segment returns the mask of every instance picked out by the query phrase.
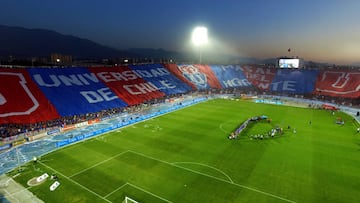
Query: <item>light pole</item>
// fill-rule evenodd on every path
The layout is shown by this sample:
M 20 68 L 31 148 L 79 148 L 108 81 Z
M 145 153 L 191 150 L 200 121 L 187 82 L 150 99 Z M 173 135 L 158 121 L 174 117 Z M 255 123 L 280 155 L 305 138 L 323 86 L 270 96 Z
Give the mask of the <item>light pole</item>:
M 193 44 L 199 48 L 199 62 L 201 65 L 202 61 L 202 51 L 201 46 L 207 43 L 208 41 L 207 28 L 205 27 L 195 27 L 192 33 L 192 40 Z

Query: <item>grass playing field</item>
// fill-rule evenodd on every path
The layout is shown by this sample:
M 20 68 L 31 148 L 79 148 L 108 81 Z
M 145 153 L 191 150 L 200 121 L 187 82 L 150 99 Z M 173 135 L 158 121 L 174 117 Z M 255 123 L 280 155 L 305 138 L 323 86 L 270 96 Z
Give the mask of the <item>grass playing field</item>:
M 50 174 L 56 174 L 61 185 L 52 193 L 48 187 L 55 181 L 49 180 L 38 186 L 29 187 L 30 191 L 46 202 L 123 202 L 126 195 L 139 202 L 315 202 L 360 202 L 360 134 L 357 134 L 355 124 L 351 117 L 338 111 L 333 115 L 330 111 L 251 103 L 246 101 L 212 100 L 97 137 L 90 140 L 66 147 L 44 156 L 36 163 L 28 163 L 24 171 L 14 179 L 27 187 L 27 181 L 46 172 Z M 238 139 L 228 140 L 228 135 L 247 119 L 259 115 L 266 115 L 273 121 L 269 122 L 260 122 L 249 127 Z M 284 134 L 275 138 L 251 139 L 250 135 L 268 132 L 277 125 L 284 128 Z M 345 125 L 335 124 L 337 117 L 343 117 Z M 296 134 L 292 131 L 296 127 Z M 15 171 L 9 175 L 15 175 Z

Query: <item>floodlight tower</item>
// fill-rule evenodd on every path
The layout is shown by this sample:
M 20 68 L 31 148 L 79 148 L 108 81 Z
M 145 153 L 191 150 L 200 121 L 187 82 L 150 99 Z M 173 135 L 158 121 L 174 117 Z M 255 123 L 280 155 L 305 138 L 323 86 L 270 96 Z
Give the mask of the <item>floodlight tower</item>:
M 201 65 L 202 61 L 202 51 L 201 46 L 207 43 L 208 42 L 208 38 L 207 29 L 206 27 L 195 27 L 192 33 L 192 40 L 193 44 L 199 48 L 199 62 Z

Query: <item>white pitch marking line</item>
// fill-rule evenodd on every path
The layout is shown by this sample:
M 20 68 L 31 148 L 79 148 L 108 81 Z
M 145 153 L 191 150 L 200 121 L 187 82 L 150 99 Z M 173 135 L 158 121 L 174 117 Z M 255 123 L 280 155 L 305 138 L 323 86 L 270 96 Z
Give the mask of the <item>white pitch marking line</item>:
M 39 161 L 38 163 L 39 163 L 44 166 L 54 171 L 64 177 L 70 181 L 86 190 L 102 199 L 107 202 L 111 203 L 112 202 L 108 200 L 103 197 L 95 192 L 84 186 L 68 177 L 61 173 L 49 166 Z
M 133 184 L 129 183 L 128 182 L 129 185 L 135 188 L 147 193 L 156 197 L 166 202 L 171 203 L 172 203 L 172 202 L 155 194 L 151 192 L 137 186 Z
M 127 183 L 124 184 L 117 188 L 115 190 L 104 196 L 104 198 L 106 198 L 113 194 L 114 193 L 127 185 L 129 184 Z
M 74 175 L 69 176 L 69 178 L 71 178 L 90 169 L 100 165 L 108 161 L 124 154 L 129 151 L 125 151 L 120 153 L 119 153 L 107 159 L 93 165 L 78 172 L 73 174 Z
M 228 181 L 229 179 L 231 183 L 234 183 L 232 179 L 231 179 L 229 175 L 228 175 L 224 172 L 221 170 L 206 164 L 199 163 L 195 162 L 173 162 L 172 164 L 176 165 L 177 164 L 190 164 L 204 166 L 215 170 L 219 172 L 228 178 Z
M 145 157 L 151 159 L 164 163 L 169 165 L 183 169 L 195 173 L 211 178 L 237 186 L 243 188 L 253 191 L 269 196 L 282 200 L 288 202 L 292 203 L 296 203 L 296 202 L 279 196 L 266 192 L 247 186 L 235 183 L 230 182 L 226 180 L 219 178 L 206 174 L 190 169 L 173 164 L 170 163 L 153 157 L 137 152 L 129 150 L 129 152 Z
M 228 132 L 223 129 L 223 124 L 224 124 L 226 123 L 222 123 L 219 125 L 219 129 L 223 132 L 226 133 Z

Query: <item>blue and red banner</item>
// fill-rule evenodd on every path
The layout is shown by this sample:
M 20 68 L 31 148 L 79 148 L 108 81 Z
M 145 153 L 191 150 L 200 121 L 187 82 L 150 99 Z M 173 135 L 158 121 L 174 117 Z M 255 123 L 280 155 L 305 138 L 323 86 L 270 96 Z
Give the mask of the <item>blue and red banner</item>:
M 51 103 L 54 105 L 61 116 L 77 115 L 101 111 L 107 109 L 124 106 L 128 105 L 114 94 L 109 87 L 105 86 L 97 77 L 94 73 L 90 73 L 87 68 L 78 67 L 76 68 L 70 67 L 72 68 L 29 68 L 27 69 L 33 80 L 42 91 Z
M 303 70 L 297 69 L 293 70 L 287 69 L 278 69 L 275 76 L 274 77 L 271 84 L 271 91 L 278 92 L 283 92 L 299 94 L 311 93 L 314 91 L 316 78 L 317 78 L 317 73 L 319 73 L 315 70 Z
M 252 85 L 260 89 L 261 90 L 266 91 L 270 90 L 270 85 L 276 73 L 277 69 L 273 68 L 264 67 L 256 66 L 244 65 L 246 66 L 241 66 L 241 70 L 242 69 L 245 76 Z
M 243 73 L 242 68 L 238 65 L 210 65 L 210 66 L 212 70 L 215 74 L 218 80 L 222 86 L 222 88 L 230 88 L 247 87 L 252 86 Z
M 119 66 L 115 67 L 92 67 L 88 69 L 93 73 L 120 98 L 124 101 L 129 105 L 133 105 L 142 103 L 146 101 L 161 97 L 165 95 L 164 93 L 159 91 L 159 90 L 155 85 L 144 80 L 140 74 L 145 74 L 144 72 L 140 73 L 135 72 L 127 66 Z
M 293 69 L 278 69 L 259 66 L 247 66 L 231 65 L 225 66 L 217 65 L 181 64 L 150 64 L 146 65 L 136 65 L 116 67 L 88 67 L 46 68 L 0 68 L 0 124 L 11 123 L 33 123 L 51 120 L 66 116 L 81 115 L 113 108 L 123 107 L 142 103 L 146 101 L 174 94 L 183 93 L 193 90 L 216 88 L 234 88 L 254 86 L 263 91 L 284 92 L 298 94 L 305 94 L 312 93 L 337 97 L 350 98 L 360 98 L 360 75 L 359 71 L 341 70 L 326 70 L 319 72 L 315 70 Z
M 214 73 L 211 68 L 207 65 L 193 64 L 184 64 L 182 65 L 177 65 L 178 71 L 178 72 L 177 76 L 185 79 L 198 89 L 206 89 L 215 88 L 219 89 L 222 87 L 220 83 L 217 79 Z
M 130 65 L 130 68 L 136 73 L 153 86 L 158 90 L 165 93 L 166 95 L 170 95 L 187 92 L 191 90 L 191 87 L 184 83 L 168 71 L 165 67 L 160 64 L 150 64 L 146 65 Z
M 7 68 L 1 68 L 0 71 L 0 124 L 5 123 L 35 123 L 35 122 L 51 120 L 59 117 L 58 113 L 54 106 L 47 100 L 43 93 L 36 85 L 31 78 L 28 73 L 25 69 Z
M 197 89 L 195 85 L 183 76 L 183 74 L 179 69 L 177 64 L 163 64 L 164 67 L 166 67 L 166 69 L 179 79 L 184 83 L 185 83 L 189 86 L 190 86 L 192 90 L 196 90 Z
M 355 71 L 337 70 L 328 70 L 326 71 L 321 71 L 317 78 L 316 83 L 316 88 L 315 92 L 316 94 L 332 96 L 336 97 L 353 98 L 360 98 L 360 72 Z

